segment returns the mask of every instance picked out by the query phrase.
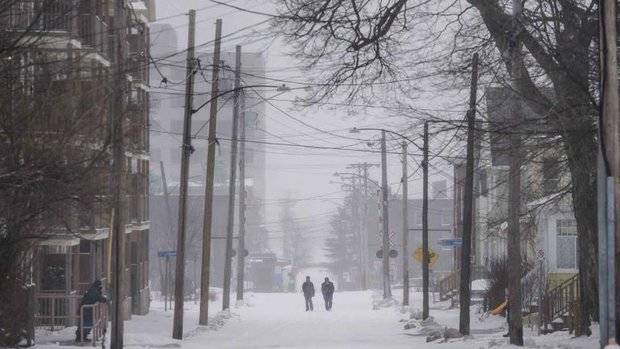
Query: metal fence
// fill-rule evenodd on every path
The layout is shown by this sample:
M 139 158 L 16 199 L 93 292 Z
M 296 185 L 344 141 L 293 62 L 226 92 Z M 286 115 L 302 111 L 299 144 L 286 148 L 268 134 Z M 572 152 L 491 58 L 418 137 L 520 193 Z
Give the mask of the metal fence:
M 107 330 L 108 314 L 108 303 L 95 303 L 97 304 L 86 305 L 82 305 L 80 309 L 80 338 L 85 338 L 88 330 L 91 332 L 91 342 L 94 347 L 97 343 L 103 340 Z M 92 313 L 92 322 L 89 327 L 85 325 L 85 320 L 88 313 Z

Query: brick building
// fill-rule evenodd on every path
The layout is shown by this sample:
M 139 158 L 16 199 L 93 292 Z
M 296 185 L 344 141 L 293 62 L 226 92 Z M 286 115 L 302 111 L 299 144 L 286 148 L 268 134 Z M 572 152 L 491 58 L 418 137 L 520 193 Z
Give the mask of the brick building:
M 105 289 L 109 288 L 111 263 L 111 211 L 109 199 L 113 185 L 110 180 L 111 168 L 109 145 L 110 123 L 114 116 L 110 114 L 111 88 L 119 88 L 124 92 L 123 105 L 124 114 L 126 171 L 124 185 L 126 214 L 125 247 L 124 303 L 127 316 L 147 313 L 149 308 L 148 247 L 149 239 L 148 184 L 149 152 L 149 91 L 148 87 L 149 21 L 154 19 L 154 8 L 151 1 L 127 1 L 127 26 L 123 29 L 125 35 L 123 64 L 126 78 L 123 86 L 113 86 L 111 76 L 114 60 L 113 42 L 118 33 L 111 29 L 113 21 L 113 2 L 101 0 L 16 0 L 6 7 L 0 19 L 0 42 L 5 49 L 12 43 L 20 47 L 12 56 L 2 57 L 12 65 L 11 74 L 3 75 L 2 93 L 11 93 L 11 111 L 17 114 L 32 115 L 36 123 L 30 124 L 29 134 L 40 134 L 31 138 L 32 142 L 61 139 L 70 124 L 77 125 L 70 140 L 57 148 L 69 159 L 74 156 L 84 156 L 92 159 L 88 192 L 75 199 L 80 205 L 66 207 L 60 212 L 42 212 L 39 224 L 49 227 L 36 241 L 31 266 L 31 280 L 34 287 L 34 313 L 35 325 L 62 327 L 76 324 L 78 301 L 94 280 L 102 280 Z

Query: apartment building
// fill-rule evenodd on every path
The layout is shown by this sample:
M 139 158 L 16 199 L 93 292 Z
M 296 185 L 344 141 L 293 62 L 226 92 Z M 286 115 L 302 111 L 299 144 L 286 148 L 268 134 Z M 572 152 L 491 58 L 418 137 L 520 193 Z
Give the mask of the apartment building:
M 123 186 L 126 223 L 124 239 L 125 272 L 123 290 L 126 315 L 148 313 L 150 300 L 148 267 L 149 221 L 148 199 L 149 193 L 148 171 L 149 167 L 149 78 L 148 69 L 150 20 L 154 19 L 154 8 L 151 1 L 127 1 L 123 65 L 125 79 L 121 87 L 112 85 L 111 74 L 114 63 L 114 41 L 119 33 L 111 28 L 114 17 L 113 2 L 101 0 L 16 0 L 6 7 L 0 19 L 0 41 L 3 48 L 18 47 L 11 56 L 2 57 L 12 65 L 11 74 L 4 75 L 0 90 L 11 94 L 11 112 L 30 117 L 35 121 L 27 125 L 30 142 L 45 144 L 40 149 L 34 148 L 32 154 L 39 154 L 47 148 L 64 155 L 66 164 L 79 157 L 90 160 L 84 167 L 92 166 L 88 173 L 89 179 L 83 196 L 74 197 L 81 205 L 63 207 L 62 212 L 42 212 L 39 224 L 49 228 L 36 241 L 35 252 L 32 256 L 32 284 L 34 288 L 34 324 L 60 328 L 77 324 L 78 301 L 94 280 L 102 280 L 105 289 L 109 288 L 111 276 L 111 209 L 109 202 L 112 187 L 109 139 L 113 117 L 110 113 L 111 94 L 112 88 L 119 88 L 124 93 L 122 104 L 124 114 L 126 171 Z
M 539 259 L 544 259 L 551 279 L 557 276 L 561 279 L 577 273 L 577 238 L 576 225 L 570 193 L 565 193 L 569 183 L 569 174 L 563 163 L 558 145 L 550 142 L 543 147 L 539 147 L 537 151 L 527 153 L 521 176 L 522 214 L 521 219 L 522 253 L 528 263 L 533 264 Z M 490 87 L 485 92 L 489 132 L 479 134 L 484 145 L 477 149 L 474 183 L 474 216 L 475 234 L 472 238 L 472 260 L 475 265 L 488 267 L 491 262 L 507 255 L 508 214 L 509 138 L 504 130 L 511 125 L 510 105 L 514 100 L 508 88 Z M 464 163 L 460 162 L 454 165 L 455 224 L 458 232 L 462 231 L 462 205 L 465 173 Z M 539 122 L 542 118 L 520 101 L 525 119 L 522 128 L 526 131 L 543 130 L 548 127 Z M 525 148 L 530 149 L 537 141 L 536 136 L 530 136 L 524 139 Z
M 174 250 L 176 245 L 177 214 L 184 110 L 184 91 L 186 75 L 186 54 L 177 44 L 179 35 L 185 35 L 184 30 L 178 31 L 168 24 L 157 24 L 153 26 L 152 45 L 153 58 L 157 62 L 151 66 L 152 93 L 151 164 L 150 168 L 153 184 L 150 200 L 154 249 L 150 252 L 155 259 L 158 251 Z M 207 46 L 196 52 L 199 66 L 195 79 L 194 109 L 199 109 L 192 117 L 192 144 L 194 151 L 190 157 L 188 196 L 188 222 L 186 229 L 189 243 L 186 252 L 188 263 L 186 269 L 187 290 L 195 290 L 199 284 L 201 260 L 204 187 L 207 163 L 208 125 L 210 104 L 206 103 L 210 98 L 213 60 L 211 47 Z M 227 213 L 233 105 L 231 90 L 234 84 L 235 53 L 225 49 L 221 55 L 221 62 L 218 107 L 216 136 L 218 140 L 215 160 L 211 265 L 211 285 L 222 286 Z M 264 214 L 262 202 L 265 194 L 265 146 L 259 142 L 265 139 L 266 119 L 264 96 L 265 90 L 248 88 L 242 92 L 241 111 L 245 115 L 247 136 L 245 165 L 246 173 L 246 248 L 250 254 L 267 252 L 263 248 L 266 244 L 264 230 L 261 226 Z M 242 57 L 242 85 L 249 86 L 264 83 L 266 60 L 261 53 L 243 52 Z M 158 265 L 152 264 L 151 274 L 156 287 L 162 273 Z M 165 176 L 167 197 L 162 184 Z M 234 212 L 238 222 L 238 207 Z

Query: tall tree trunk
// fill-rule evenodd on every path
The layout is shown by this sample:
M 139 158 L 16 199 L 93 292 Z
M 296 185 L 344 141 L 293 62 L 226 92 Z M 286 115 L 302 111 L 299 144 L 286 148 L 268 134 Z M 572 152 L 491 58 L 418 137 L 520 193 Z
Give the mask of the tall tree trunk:
M 580 288 L 580 300 L 581 329 L 588 329 L 590 325 L 590 315 L 596 322 L 598 318 L 598 305 L 597 262 L 598 248 L 596 198 L 596 146 L 594 135 L 586 136 L 587 128 L 592 129 L 592 125 L 583 125 L 584 129 L 567 131 L 563 136 L 565 150 L 571 175 L 572 197 L 575 218 L 577 223 L 578 241 L 578 261 Z

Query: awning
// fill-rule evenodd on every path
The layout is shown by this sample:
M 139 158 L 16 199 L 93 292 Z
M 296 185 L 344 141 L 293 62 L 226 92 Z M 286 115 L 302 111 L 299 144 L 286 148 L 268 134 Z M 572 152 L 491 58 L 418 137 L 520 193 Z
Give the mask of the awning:
M 80 236 L 85 239 L 88 240 L 103 240 L 108 238 L 109 237 L 110 229 L 106 227 L 107 228 L 85 228 L 80 230 Z
M 74 235 L 68 234 L 53 234 L 41 240 L 39 244 L 43 246 L 60 246 L 67 247 L 76 246 L 80 244 L 80 238 Z

